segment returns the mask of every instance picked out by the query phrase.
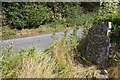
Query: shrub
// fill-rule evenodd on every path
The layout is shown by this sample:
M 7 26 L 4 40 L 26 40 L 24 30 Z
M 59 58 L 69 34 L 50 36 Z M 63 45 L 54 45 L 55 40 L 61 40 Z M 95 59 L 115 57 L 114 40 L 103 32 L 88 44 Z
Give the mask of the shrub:
M 92 25 L 92 21 L 94 18 L 96 14 L 92 12 L 91 13 L 83 14 L 85 13 L 77 14 L 72 14 L 75 15 L 71 17 L 66 19 L 66 23 L 70 24 L 68 25 L 72 27 L 77 26 L 82 26 L 86 27 L 84 26 L 90 27 Z
M 14 3 L 13 2 L 9 2 L 7 3 L 6 2 L 2 4 L 3 5 L 3 9 L 5 12 L 6 19 L 8 19 L 6 21 L 8 25 L 10 25 L 11 26 L 11 28 L 18 28 L 18 29 L 24 28 L 25 26 L 27 26 L 27 20 L 26 20 L 26 17 L 27 15 L 26 16 L 24 15 L 25 14 L 25 8 L 24 8 L 25 4 L 17 3 L 17 2 Z M 24 13 L 24 14 L 23 13 Z
M 46 7 L 38 4 L 33 3 L 29 3 L 31 4 L 27 5 L 27 7 L 29 14 L 29 21 L 28 22 L 30 27 L 39 27 L 41 25 L 51 22 L 52 16 L 52 14 L 49 8 Z
M 11 26 L 11 28 L 15 28 L 19 29 L 26 28 L 39 27 L 39 25 L 49 23 L 51 21 L 52 15 L 52 14 L 49 8 L 38 4 L 36 3 L 25 3 L 19 2 L 21 3 L 16 2 L 12 3 L 14 2 L 4 2 L 3 4 L 3 8 L 4 12 L 3 10 L 5 16 L 7 20 L 6 19 L 7 24 Z M 4 22 L 5 24 L 5 21 Z

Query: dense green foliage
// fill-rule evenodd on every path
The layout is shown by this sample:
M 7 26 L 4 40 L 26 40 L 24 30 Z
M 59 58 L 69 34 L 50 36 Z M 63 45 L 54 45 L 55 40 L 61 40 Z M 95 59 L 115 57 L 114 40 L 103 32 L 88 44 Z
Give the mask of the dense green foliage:
M 5 19 L 6 23 L 10 25 L 12 29 L 13 28 L 17 28 L 20 29 L 25 27 L 27 25 L 28 15 L 23 7 L 24 7 L 25 3 L 14 3 L 8 2 L 10 3 L 3 3 L 3 9 L 4 13 L 2 14 L 5 14 Z
M 11 29 L 12 28 L 22 29 L 25 28 L 33 28 L 40 27 L 40 25 L 51 24 L 61 24 L 65 26 L 65 27 L 72 26 L 72 27 L 77 26 L 83 26 L 86 22 L 90 24 L 92 24 L 91 20 L 94 16 L 95 15 L 97 10 L 99 10 L 94 7 L 94 5 L 96 5 L 98 9 L 99 6 L 98 5 L 100 4 L 92 3 L 90 5 L 93 10 L 89 10 L 85 3 L 79 3 L 81 2 L 76 3 L 70 2 L 72 3 L 62 2 L 44 2 L 31 2 L 33 3 L 25 2 L 4 2 L 2 3 L 3 9 L 3 25 L 9 25 Z
M 29 13 L 29 18 L 28 23 L 29 21 L 29 26 L 34 27 L 38 27 L 40 25 L 50 22 L 52 18 L 52 15 L 50 9 L 41 5 L 33 3 L 30 3 L 30 5 L 27 5 L 28 15 Z
M 37 27 L 42 24 L 46 24 L 44 23 L 47 22 L 51 20 L 51 13 L 49 9 L 48 8 L 38 4 L 34 3 L 19 3 L 15 2 L 17 3 L 3 3 L 3 8 L 5 9 L 3 9 L 5 12 L 7 24 L 11 26 L 11 28 L 16 28 L 20 29 L 24 28 Z

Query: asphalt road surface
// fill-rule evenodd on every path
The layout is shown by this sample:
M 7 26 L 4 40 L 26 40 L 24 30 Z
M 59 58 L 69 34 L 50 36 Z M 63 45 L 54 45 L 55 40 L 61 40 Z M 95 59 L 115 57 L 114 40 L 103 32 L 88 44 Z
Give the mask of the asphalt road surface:
M 9 40 L 5 40 L 2 42 L 2 46 L 4 46 L 8 44 L 13 43 L 13 52 L 16 53 L 21 49 L 27 49 L 33 47 L 34 47 L 39 50 L 42 50 L 48 47 L 52 40 L 52 38 L 50 38 L 54 35 L 52 34 L 47 34 L 43 35 L 35 36 L 23 38 Z M 54 36 L 59 39 L 64 35 L 64 32 L 57 32 L 59 33 L 55 33 Z M 84 31 L 80 29 L 78 30 L 77 31 L 78 36 L 79 34 L 79 37 L 82 37 L 83 32 Z M 68 31 L 67 33 L 68 35 L 72 33 L 74 31 Z

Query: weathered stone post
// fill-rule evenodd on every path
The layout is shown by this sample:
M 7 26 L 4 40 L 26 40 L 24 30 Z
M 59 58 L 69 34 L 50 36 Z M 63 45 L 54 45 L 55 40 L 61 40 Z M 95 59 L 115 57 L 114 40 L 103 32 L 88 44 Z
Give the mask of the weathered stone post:
M 98 64 L 96 65 L 106 66 L 107 66 L 107 65 L 109 58 L 111 46 L 110 39 L 110 35 L 109 35 L 111 27 L 112 27 L 111 24 L 111 22 L 101 22 L 103 23 L 98 23 L 100 24 L 95 25 L 91 28 L 89 29 L 87 43 L 86 49 L 86 53 L 85 55 L 86 59 L 87 59 L 93 63 Z

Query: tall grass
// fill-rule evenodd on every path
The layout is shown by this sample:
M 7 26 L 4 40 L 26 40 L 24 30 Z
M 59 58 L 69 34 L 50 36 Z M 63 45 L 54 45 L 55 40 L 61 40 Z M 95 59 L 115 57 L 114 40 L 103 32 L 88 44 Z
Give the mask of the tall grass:
M 69 35 L 70 36 L 66 35 L 62 37 L 64 38 L 53 40 L 53 42 L 48 48 L 43 51 L 36 51 L 36 49 L 34 48 L 26 50 L 22 50 L 18 53 L 20 54 L 13 55 L 5 58 L 1 61 L 3 66 L 2 67 L 2 77 L 5 78 L 91 78 L 93 77 L 93 73 L 96 68 L 96 66 L 92 65 L 86 66 L 80 62 L 82 59 L 82 58 L 79 54 L 77 50 L 78 40 L 77 36 L 74 32 L 73 34 Z
M 109 63 L 109 67 L 107 69 L 109 73 L 109 77 L 112 78 L 120 79 L 120 53 L 115 53 Z
M 72 33 L 74 34 L 69 35 L 65 34 L 61 39 L 57 39 L 54 37 L 52 38 L 54 38 L 50 46 L 44 50 L 42 51 L 38 51 L 34 48 L 33 48 L 26 50 L 22 50 L 18 53 L 16 54 L 11 53 L 11 46 L 7 47 L 6 50 L 2 51 L 0 51 L 0 66 L 2 70 L 0 70 L 0 71 L 2 74 L 2 78 L 91 78 L 92 80 L 94 71 L 100 67 L 98 66 L 96 66 L 91 63 L 81 56 L 84 56 L 85 44 L 85 36 L 84 38 L 80 40 L 82 42 L 79 42 L 78 35 L 77 37 L 76 32 Z M 120 78 L 119 73 L 120 75 L 120 57 L 119 52 L 117 55 L 116 53 L 110 61 L 109 66 L 109 67 L 104 69 L 107 69 L 109 73 L 109 78 Z
M 17 29 L 11 29 L 7 26 L 2 26 L 1 31 L 2 29 L 1 35 L 3 40 L 8 39 L 12 39 L 17 37 L 16 34 L 18 31 Z

